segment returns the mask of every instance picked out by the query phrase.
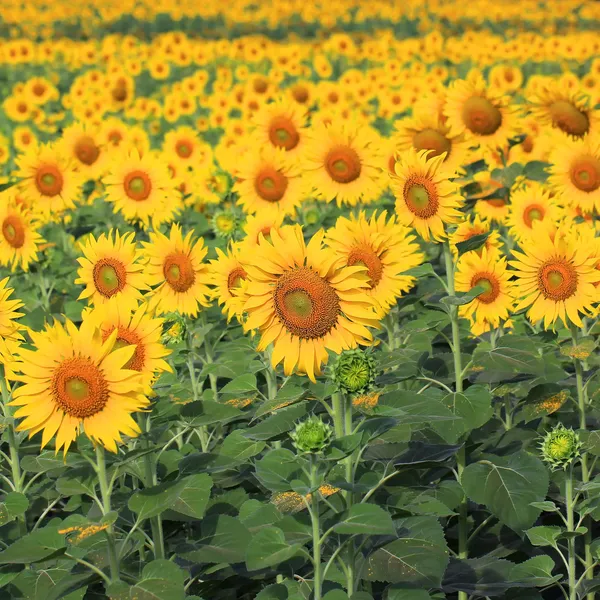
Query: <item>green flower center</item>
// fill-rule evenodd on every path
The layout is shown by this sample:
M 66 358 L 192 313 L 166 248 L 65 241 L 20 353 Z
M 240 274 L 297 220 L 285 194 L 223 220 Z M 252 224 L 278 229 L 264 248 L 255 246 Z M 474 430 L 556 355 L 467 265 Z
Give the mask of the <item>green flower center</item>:
M 296 290 L 285 295 L 284 304 L 286 309 L 298 317 L 305 318 L 312 314 L 313 306 L 310 296 L 304 290 Z
M 72 400 L 81 401 L 86 399 L 89 395 L 89 384 L 84 380 L 80 378 L 71 378 L 66 382 L 65 386 L 65 390 L 67 394 Z

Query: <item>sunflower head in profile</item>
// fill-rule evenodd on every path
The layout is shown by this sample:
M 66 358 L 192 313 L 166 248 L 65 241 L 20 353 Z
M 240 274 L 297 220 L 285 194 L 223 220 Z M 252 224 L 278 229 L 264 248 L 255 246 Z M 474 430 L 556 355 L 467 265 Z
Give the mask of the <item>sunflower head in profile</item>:
M 444 110 L 444 114 L 447 119 L 446 124 L 454 131 L 458 133 L 467 132 L 478 143 L 482 146 L 494 149 L 505 145 L 508 139 L 516 134 L 518 126 L 518 119 L 514 108 L 510 106 L 508 97 L 495 94 L 490 91 L 482 75 L 477 71 L 472 71 L 465 80 L 455 80 L 448 90 Z
M 237 181 L 233 188 L 239 195 L 238 202 L 246 213 L 280 212 L 284 214 L 294 215 L 297 209 L 305 197 L 305 184 L 298 167 L 288 161 L 285 155 L 285 151 L 271 146 L 265 146 L 257 152 L 247 153 L 241 160 L 236 173 Z
M 532 237 L 534 223 L 549 232 L 554 230 L 562 215 L 562 211 L 555 198 L 551 197 L 547 189 L 541 184 L 537 182 L 528 182 L 510 193 L 510 211 L 506 223 L 513 238 L 517 240 L 522 240 Z
M 79 299 L 86 298 L 91 305 L 98 306 L 106 303 L 115 296 L 124 309 L 134 309 L 142 299 L 142 291 L 148 289 L 147 278 L 141 259 L 141 254 L 136 245 L 133 231 L 122 235 L 111 230 L 108 234 L 103 233 L 97 239 L 92 235 L 81 246 L 84 256 L 78 259 L 80 266 L 78 270 L 78 278 L 74 283 L 86 285 L 85 289 L 80 294 Z
M 115 348 L 117 333 L 116 329 L 103 343 L 100 332 L 91 321 L 84 322 L 78 330 L 68 319 L 65 325 L 58 323 L 42 332 L 30 332 L 35 350 L 21 349 L 12 378 L 22 383 L 13 393 L 12 405 L 18 407 L 14 417 L 22 420 L 16 429 L 28 432 L 30 437 L 42 431 L 42 448 L 54 437 L 57 452 L 63 447 L 65 455 L 81 430 L 94 442 L 113 452 L 117 452 L 117 444 L 123 441 L 121 435 L 136 436 L 141 431 L 131 414 L 146 409 L 149 400 L 142 394 L 142 384 L 140 372 L 125 367 L 134 354 L 135 346 Z
M 392 181 L 392 189 L 396 198 L 395 208 L 398 221 L 405 226 L 412 226 L 426 240 L 434 239 L 440 241 L 446 237 L 445 225 L 458 222 L 461 216 L 460 209 L 463 203 L 463 198 L 459 193 L 458 185 L 450 180 L 457 174 L 443 166 L 444 154 L 429 159 L 427 150 L 418 152 L 412 149 L 400 154 L 395 167 L 396 176 Z
M 371 328 L 379 326 L 373 299 L 363 292 L 369 286 L 365 266 L 340 266 L 338 257 L 331 251 L 323 248 L 324 233 L 320 230 L 306 245 L 301 226 L 283 226 L 279 231 L 272 230 L 269 241 L 262 237 L 253 255 L 243 255 L 243 267 L 247 274 L 246 300 L 244 308 L 249 317 L 244 325 L 246 331 L 258 330 L 261 335 L 257 350 L 262 351 L 272 344 L 272 363 L 274 367 L 283 361 L 284 372 L 287 376 L 295 371 L 307 375 L 311 381 L 315 381 L 315 376 L 321 374 L 321 368 L 328 360 L 328 349 L 338 354 L 345 349 L 371 344 L 373 340 Z
M 559 231 L 552 237 L 540 224 L 535 224 L 533 235 L 534 242 L 530 242 L 519 251 L 513 251 L 514 260 L 509 263 L 513 269 L 512 273 L 517 279 L 514 285 L 515 296 L 518 300 L 516 311 L 529 307 L 527 315 L 533 324 L 542 321 L 546 330 L 559 319 L 568 327 L 571 324 L 582 328 L 580 313 L 586 314 L 594 310 L 594 306 L 598 302 L 597 283 L 600 279 L 600 271 L 595 268 L 599 258 L 591 253 L 592 249 L 583 245 L 573 236 Z
M 124 218 L 131 222 L 140 222 L 142 226 L 147 227 L 151 224 L 155 226 L 172 220 L 176 212 L 181 206 L 181 194 L 175 190 L 175 184 L 165 164 L 155 155 L 149 152 L 142 154 L 135 148 L 127 147 L 116 153 L 103 180 L 106 190 L 106 199 L 114 204 L 115 211 L 121 212 Z
M 207 253 L 202 237 L 193 242 L 193 230 L 184 237 L 180 225 L 173 223 L 168 237 L 159 232 L 151 232 L 149 242 L 143 242 L 145 256 L 147 263 L 144 269 L 148 276 L 150 285 L 157 286 L 151 293 L 149 300 L 150 307 L 160 314 L 174 312 L 193 317 L 197 315 L 201 307 L 210 307 L 212 292 L 209 286 L 211 280 L 208 264 L 203 261 Z
M 60 147 L 55 145 L 36 145 L 30 147 L 25 153 L 16 159 L 18 171 L 15 175 L 23 180 L 19 184 L 20 193 L 30 206 L 33 212 L 47 217 L 52 216 L 57 216 L 67 209 L 73 208 L 78 197 L 83 180 L 81 174 L 77 172 L 73 162 L 65 156 Z
M 71 158 L 77 169 L 83 176 L 85 180 L 94 180 L 100 177 L 106 169 L 109 157 L 109 153 L 102 141 L 99 128 L 78 123 L 76 123 L 64 129 L 60 143 L 66 155 Z
M 550 155 L 550 173 L 549 184 L 566 200 L 572 205 L 579 208 L 586 213 L 591 213 L 595 210 L 600 212 L 600 135 L 589 135 L 582 139 L 571 140 L 565 139 L 561 143 L 556 145 Z
M 377 139 L 375 133 L 365 128 L 358 129 L 349 122 L 343 122 L 339 125 L 335 124 L 328 125 L 320 124 L 313 125 L 302 162 L 303 176 L 308 186 L 314 190 L 317 197 L 329 202 L 335 200 L 339 206 L 346 204 L 353 206 L 360 202 L 367 203 L 377 199 L 383 187 L 376 149 Z
M 214 295 L 223 312 L 227 317 L 228 323 L 234 315 L 241 322 L 245 300 L 245 287 L 247 283 L 247 274 L 241 262 L 241 244 L 231 243 L 225 253 L 217 247 L 216 251 L 218 258 L 210 261 L 212 278 L 212 283 L 215 287 Z
M 469 320 L 471 324 L 471 330 L 476 335 L 496 328 L 508 319 L 514 303 L 510 279 L 511 274 L 507 269 L 506 259 L 498 254 L 497 250 L 491 253 L 484 247 L 480 253 L 474 252 L 467 252 L 458 260 L 455 281 L 456 290 L 460 292 L 469 292 L 472 288 L 481 287 L 484 291 L 468 304 L 459 307 L 460 316 Z
M 18 319 L 24 315 L 18 311 L 23 306 L 23 302 L 17 299 L 10 298 L 14 290 L 8 286 L 9 279 L 8 277 L 0 281 L 0 364 L 4 365 L 6 376 L 11 372 L 11 367 L 23 339 L 22 333 L 26 328 L 18 322 Z
M 283 150 L 291 160 L 296 160 L 303 151 L 306 140 L 307 131 L 306 124 L 306 108 L 290 99 L 280 99 L 264 105 L 251 116 L 254 127 L 251 136 L 258 147 L 268 146 Z
M 45 241 L 38 232 L 42 222 L 35 218 L 27 208 L 17 203 L 14 192 L 10 189 L 0 195 L 0 264 L 11 267 L 13 273 L 18 267 L 27 273 L 29 265 L 37 260 L 37 254 L 40 246 Z
M 118 297 L 113 297 L 106 303 L 90 311 L 84 316 L 84 320 L 90 319 L 100 330 L 103 343 L 117 330 L 117 336 L 114 349 L 131 345 L 135 346 L 135 351 L 124 367 L 139 372 L 144 386 L 144 392 L 147 396 L 152 394 L 151 385 L 161 372 L 172 372 L 172 368 L 164 359 L 172 352 L 164 346 L 162 342 L 164 319 L 152 316 L 149 312 L 147 302 L 134 309 L 127 307 L 121 304 Z
M 424 258 L 414 236 L 408 228 L 397 223 L 394 216 L 387 220 L 387 214 L 384 210 L 380 215 L 374 213 L 369 220 L 363 212 L 349 218 L 339 217 L 334 227 L 326 232 L 325 243 L 341 260 L 341 264 L 348 266 L 363 265 L 367 270 L 369 287 L 363 291 L 375 300 L 380 316 L 385 315 L 401 295 L 409 291 L 415 283 L 415 278 L 404 274 L 408 270 L 421 264 Z
M 596 134 L 600 120 L 600 111 L 589 108 L 587 98 L 578 88 L 572 89 L 555 80 L 547 82 L 539 87 L 528 99 L 531 115 L 542 125 L 549 125 L 559 134 L 567 137 L 580 139 L 589 133 Z

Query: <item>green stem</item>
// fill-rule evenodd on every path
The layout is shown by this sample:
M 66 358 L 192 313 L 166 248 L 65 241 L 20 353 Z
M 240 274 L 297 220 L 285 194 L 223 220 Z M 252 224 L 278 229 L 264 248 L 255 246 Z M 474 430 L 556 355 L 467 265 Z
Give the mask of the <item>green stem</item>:
M 571 535 L 568 539 L 568 571 L 569 593 L 569 600 L 576 600 L 576 565 L 575 538 Z M 574 522 L 573 491 L 573 469 L 571 465 L 568 472 L 565 483 L 565 497 L 567 524 L 567 531 L 571 532 L 575 531 Z
M 332 394 L 332 408 L 334 425 L 335 437 L 339 438 L 344 436 L 345 427 L 344 404 L 343 398 L 341 392 L 336 392 Z
M 508 432 L 512 427 L 512 409 L 510 399 L 510 397 L 507 393 L 504 397 L 505 419 L 505 427 Z
M 354 592 L 355 553 L 354 542 L 351 538 L 348 543 L 347 554 L 345 563 L 347 568 L 346 573 L 347 589 L 347 593 L 350 598 Z M 345 435 L 350 435 L 353 430 L 353 421 L 352 402 L 350 397 L 347 397 L 345 408 L 345 416 L 344 430 Z M 354 461 L 354 453 L 344 459 L 346 480 L 352 486 L 354 477 L 354 471 L 353 467 Z M 354 495 L 351 491 L 347 493 L 347 503 L 349 509 L 354 501 Z
M 106 469 L 105 451 L 103 446 L 99 444 L 96 447 L 96 471 L 100 489 L 103 517 L 111 512 L 111 487 L 109 486 Z M 111 581 L 116 581 L 120 580 L 120 571 L 114 536 L 114 530 L 112 524 L 105 530 L 107 539 L 109 563 L 110 567 Z
M 152 535 L 154 554 L 155 559 L 161 559 L 165 558 L 163 529 L 161 516 L 158 515 L 150 519 Z M 145 486 L 147 488 L 157 485 L 157 480 L 155 458 L 154 453 L 147 452 L 144 456 Z M 151 420 L 150 416 L 147 417 L 145 431 L 150 432 Z M 146 436 L 145 445 L 147 449 L 153 448 L 150 441 Z
M 190 347 L 187 363 L 192 388 L 193 400 L 197 401 L 199 396 L 198 391 L 198 383 L 196 377 L 196 372 L 194 364 L 194 356 Z M 209 444 L 208 434 L 204 425 L 197 428 L 200 440 L 202 452 L 207 452 Z M 214 387 L 213 390 L 215 400 L 218 398 Z M 216 385 L 216 377 L 215 379 L 215 387 Z
M 314 600 L 321 600 L 322 596 L 322 569 L 321 556 L 320 539 L 321 535 L 320 531 L 319 496 L 318 466 L 315 457 L 311 455 L 311 464 L 310 468 L 311 478 L 311 510 L 312 530 L 313 552 L 314 575 L 313 590 L 313 594 Z

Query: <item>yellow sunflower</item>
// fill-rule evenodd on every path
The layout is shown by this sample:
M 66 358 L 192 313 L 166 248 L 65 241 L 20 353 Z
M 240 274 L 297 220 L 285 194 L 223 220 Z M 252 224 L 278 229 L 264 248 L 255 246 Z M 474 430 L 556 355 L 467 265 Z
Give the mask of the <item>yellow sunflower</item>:
M 559 134 L 575 138 L 581 138 L 589 133 L 596 134 L 600 123 L 600 111 L 589 108 L 587 98 L 578 88 L 572 89 L 555 80 L 547 82 L 538 88 L 535 93 L 528 98 L 531 115 L 542 125 L 549 125 Z
M 519 240 L 530 237 L 532 233 L 534 222 L 543 226 L 547 231 L 551 231 L 559 221 L 562 211 L 556 201 L 540 183 L 530 181 L 526 186 L 511 192 L 510 201 L 510 211 L 506 223 L 513 238 Z
M 581 139 L 565 139 L 563 143 L 555 146 L 550 156 L 551 163 L 549 184 L 560 194 L 567 203 L 580 208 L 583 212 L 590 213 L 594 210 L 600 211 L 600 135 L 588 135 Z
M 369 287 L 363 291 L 375 300 L 379 314 L 383 317 L 396 302 L 398 297 L 410 290 L 416 281 L 414 277 L 402 274 L 408 270 L 421 264 L 424 258 L 415 239 L 408 228 L 395 222 L 394 216 L 387 220 L 387 214 L 384 210 L 379 216 L 375 213 L 368 220 L 363 211 L 357 216 L 351 214 L 350 219 L 343 217 L 338 218 L 335 226 L 326 232 L 325 244 L 334 251 L 337 256 L 342 258 L 342 264 L 346 266 L 362 265 L 367 268 Z
M 94 180 L 100 177 L 106 169 L 109 156 L 107 149 L 101 142 L 100 132 L 97 127 L 76 123 L 64 129 L 60 144 L 67 156 L 71 157 L 79 172 L 83 175 L 85 180 Z
M 212 283 L 215 287 L 214 295 L 226 316 L 228 323 L 234 315 L 241 322 L 245 300 L 245 288 L 247 281 L 247 274 L 241 262 L 241 244 L 231 244 L 226 252 L 216 248 L 218 258 L 210 261 L 212 278 Z
M 129 148 L 115 156 L 103 181 L 106 187 L 107 201 L 114 203 L 115 209 L 123 214 L 124 218 L 129 221 L 135 222 L 140 221 L 145 228 L 150 225 L 157 226 L 165 222 L 171 221 L 181 204 L 181 196 L 175 189 L 175 185 L 165 164 L 156 156 L 150 153 L 140 154 L 136 148 Z
M 455 80 L 448 90 L 443 114 L 447 117 L 447 126 L 457 133 L 467 132 L 482 146 L 493 149 L 504 146 L 509 138 L 514 137 L 518 130 L 518 119 L 514 108 L 510 106 L 508 97 L 490 92 L 482 75 L 476 71 L 472 71 L 466 80 Z
M 474 175 L 474 180 L 480 184 L 482 190 L 479 195 L 480 199 L 475 204 L 475 214 L 483 220 L 487 220 L 494 221 L 501 224 L 505 223 L 510 213 L 510 204 L 498 193 L 497 197 L 494 197 L 494 193 L 503 187 L 502 183 L 494 179 L 489 171 L 482 171 Z
M 163 319 L 154 317 L 148 312 L 148 304 L 144 303 L 135 309 L 125 308 L 118 297 L 113 297 L 106 303 L 87 314 L 83 320 L 90 319 L 100 328 L 103 342 L 116 330 L 118 331 L 115 348 L 131 345 L 135 346 L 135 351 L 124 367 L 141 373 L 144 393 L 148 395 L 152 393 L 151 386 L 158 374 L 165 371 L 172 372 L 171 366 L 163 359 L 171 353 L 161 342 Z
M 23 305 L 23 301 L 16 299 L 9 299 L 14 290 L 7 286 L 10 278 L 7 277 L 0 281 L 0 364 L 4 365 L 6 374 L 10 374 L 12 364 L 15 359 L 15 354 L 18 350 L 23 339 L 21 331 L 27 329 L 16 320 L 24 315 L 18 311 Z
M 306 108 L 291 100 L 280 99 L 274 102 L 264 105 L 251 116 L 255 128 L 252 135 L 257 147 L 270 146 L 282 149 L 291 160 L 295 160 L 302 154 L 306 141 L 307 130 L 306 125 Z
M 261 234 L 268 240 L 270 235 L 273 230 L 280 231 L 284 220 L 284 214 L 271 212 L 253 215 L 248 217 L 243 228 L 245 236 L 241 243 L 241 254 L 244 255 L 249 252 L 254 252 L 259 243 Z
M 140 373 L 124 367 L 135 351 L 134 345 L 116 349 L 117 330 L 103 342 L 99 331 L 91 322 L 83 323 L 79 330 L 68 320 L 65 326 L 58 323 L 42 332 L 30 332 L 35 350 L 20 349 L 19 362 L 15 364 L 16 373 L 12 378 L 25 384 L 15 390 L 10 404 L 19 407 L 15 413 L 15 418 L 23 418 L 16 429 L 20 431 L 29 431 L 29 438 L 42 431 L 41 447 L 46 446 L 55 435 L 56 452 L 63 448 L 65 454 L 81 430 L 94 442 L 113 452 L 117 452 L 117 443 L 122 442 L 121 435 L 136 436 L 141 431 L 130 413 L 144 410 L 148 405 L 148 399 L 143 394 Z
M 579 327 L 583 325 L 579 313 L 587 313 L 592 311 L 599 298 L 595 284 L 600 280 L 600 271 L 596 270 L 597 256 L 591 255 L 591 249 L 578 243 L 570 236 L 555 235 L 553 239 L 544 228 L 536 225 L 534 229 L 535 242 L 527 245 L 522 252 L 513 251 L 515 259 L 509 263 L 514 270 L 512 274 L 516 276 L 517 280 L 514 285 L 515 295 L 519 300 L 516 307 L 517 311 L 530 307 L 527 314 L 532 324 L 543 320 L 546 329 L 559 319 L 568 327 L 571 323 Z
M 257 152 L 247 153 L 240 161 L 236 174 L 238 180 L 232 189 L 239 194 L 238 202 L 247 213 L 280 212 L 284 214 L 294 215 L 297 208 L 305 198 L 305 184 L 298 168 L 285 159 L 283 150 L 267 146 Z
M 303 175 L 308 186 L 314 190 L 316 196 L 329 202 L 335 199 L 338 205 L 347 204 L 353 206 L 360 202 L 367 203 L 376 199 L 382 191 L 382 185 L 376 150 L 376 139 L 367 128 L 359 129 L 348 123 L 326 125 L 318 124 L 313 126 L 302 161 Z
M 81 174 L 76 171 L 72 162 L 63 155 L 59 147 L 51 145 L 37 145 L 31 147 L 26 153 L 16 159 L 18 171 L 15 175 L 23 180 L 19 184 L 19 188 L 23 196 L 34 212 L 45 216 L 58 215 L 66 209 L 73 208 L 80 192 L 80 188 L 83 182 Z
M 195 130 L 190 127 L 181 126 L 166 133 L 163 144 L 162 149 L 179 164 L 185 167 L 189 167 L 200 166 L 205 156 L 206 151 L 204 147 L 206 145 L 200 139 Z
M 148 277 L 145 272 L 145 268 L 141 260 L 141 254 L 136 245 L 133 231 L 121 236 L 118 231 L 113 233 L 112 229 L 108 234 L 102 233 L 97 240 L 92 234 L 87 241 L 81 245 L 84 256 L 79 258 L 78 278 L 75 283 L 87 286 L 80 294 L 79 299 L 86 298 L 90 304 L 97 306 L 107 303 L 110 298 L 116 297 L 123 309 L 134 309 L 142 299 L 142 290 L 148 289 Z
M 456 244 L 466 241 L 476 236 L 488 233 L 489 235 L 485 241 L 475 252 L 481 255 L 484 249 L 486 249 L 489 257 L 496 255 L 500 250 L 500 237 L 498 231 L 491 229 L 491 222 L 483 220 L 478 216 L 473 217 L 469 216 L 460 223 L 450 237 L 450 247 L 453 254 L 456 258 L 458 251 Z
M 395 167 L 396 176 L 392 180 L 392 189 L 396 198 L 396 210 L 398 221 L 405 226 L 412 226 L 427 241 L 432 238 L 439 241 L 446 237 L 445 225 L 458 222 L 461 216 L 460 209 L 463 202 L 458 186 L 449 180 L 456 174 L 443 165 L 444 154 L 428 159 L 428 150 L 418 152 L 413 148 L 400 155 Z
M 320 230 L 306 245 L 301 226 L 284 226 L 279 232 L 272 230 L 269 242 L 263 236 L 253 256 L 244 257 L 243 266 L 248 276 L 247 297 L 244 307 L 249 317 L 244 326 L 246 331 L 259 330 L 261 335 L 257 350 L 262 351 L 273 343 L 272 362 L 273 368 L 283 360 L 284 374 L 289 375 L 295 371 L 306 374 L 313 383 L 328 359 L 328 349 L 339 354 L 342 350 L 372 343 L 371 327 L 378 327 L 373 298 L 363 292 L 370 286 L 365 266 L 340 266 L 338 257 L 330 250 L 324 249 L 322 245 L 324 233 Z
M 477 335 L 498 327 L 508 319 L 513 308 L 513 295 L 510 279 L 512 274 L 507 269 L 507 260 L 496 252 L 490 253 L 484 247 L 481 254 L 474 252 L 468 252 L 459 259 L 455 276 L 455 287 L 458 292 L 467 292 L 476 287 L 482 287 L 485 291 L 468 304 L 459 307 L 459 315 L 470 321 L 472 332 Z
M 207 253 L 202 237 L 192 243 L 193 230 L 183 237 L 181 227 L 177 224 L 173 224 L 168 237 L 159 232 L 150 232 L 150 242 L 143 242 L 147 264 L 144 268 L 149 278 L 149 284 L 159 286 L 151 292 L 149 301 L 152 308 L 156 308 L 158 313 L 178 312 L 183 315 L 196 316 L 200 306 L 209 307 L 212 293 L 209 287 L 210 281 L 209 267 L 203 260 Z

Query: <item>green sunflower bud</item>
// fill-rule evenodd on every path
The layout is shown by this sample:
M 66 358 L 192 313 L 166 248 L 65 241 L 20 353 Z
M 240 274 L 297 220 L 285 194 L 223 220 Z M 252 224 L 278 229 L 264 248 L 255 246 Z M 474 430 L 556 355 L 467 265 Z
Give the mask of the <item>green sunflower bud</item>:
M 164 318 L 162 329 L 161 343 L 166 344 L 175 344 L 179 343 L 184 339 L 186 332 L 186 326 L 185 319 L 177 313 L 169 313 Z
M 581 449 L 583 445 L 578 434 L 570 428 L 565 428 L 563 424 L 559 424 L 544 436 L 541 445 L 542 458 L 554 469 L 562 468 L 564 469 L 575 460 L 581 456 Z
M 375 359 L 371 355 L 360 349 L 343 351 L 338 357 L 332 371 L 332 378 L 339 389 L 351 394 L 361 394 L 370 390 L 373 386 L 375 378 L 377 374 L 377 367 Z
M 234 238 L 238 229 L 239 223 L 237 215 L 231 210 L 217 210 L 215 213 L 211 221 L 212 228 L 216 236 L 221 238 L 230 239 Z
M 310 208 L 304 212 L 304 221 L 306 225 L 312 225 L 317 224 L 321 216 L 320 211 L 316 208 Z
M 307 420 L 297 424 L 294 431 L 289 434 L 293 443 L 299 452 L 316 454 L 321 452 L 328 446 L 332 433 L 332 428 L 326 423 L 316 416 L 310 416 Z

